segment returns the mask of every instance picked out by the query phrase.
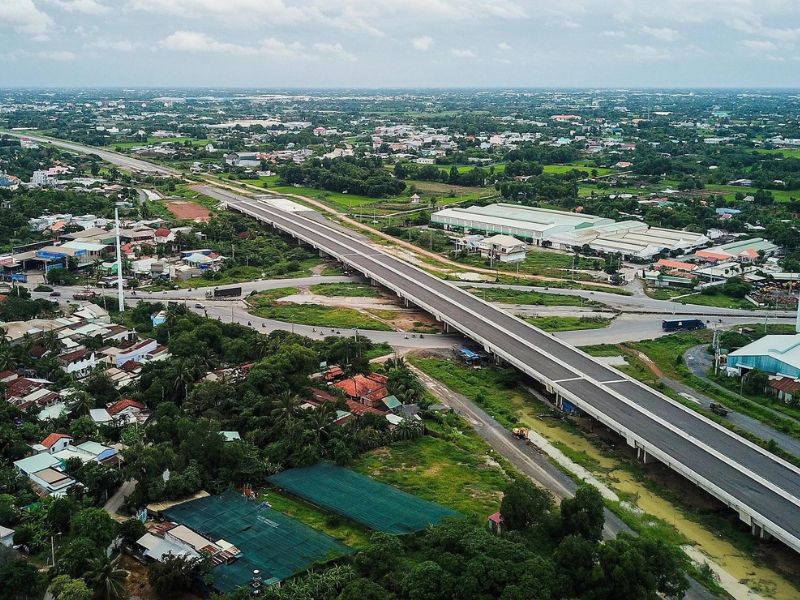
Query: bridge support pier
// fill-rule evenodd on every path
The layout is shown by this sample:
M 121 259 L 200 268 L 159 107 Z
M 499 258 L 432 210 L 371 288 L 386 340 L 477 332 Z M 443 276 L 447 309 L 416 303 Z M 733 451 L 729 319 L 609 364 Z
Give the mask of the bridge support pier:
M 751 526 L 751 534 L 756 537 L 762 540 L 767 540 L 771 539 L 771 535 L 764 530 L 763 526 L 760 525 L 752 521 Z
M 644 449 L 637 446 L 637 459 L 641 462 L 645 464 L 649 464 L 658 461 L 654 458 Z

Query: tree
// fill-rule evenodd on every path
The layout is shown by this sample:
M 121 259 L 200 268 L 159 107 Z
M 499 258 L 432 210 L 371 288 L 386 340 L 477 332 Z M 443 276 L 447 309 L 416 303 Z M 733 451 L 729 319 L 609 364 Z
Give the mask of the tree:
M 148 574 L 148 581 L 160 599 L 167 599 L 180 597 L 182 593 L 191 590 L 195 580 L 202 572 L 202 566 L 198 559 L 167 554 L 162 560 L 151 565 Z
M 615 600 L 619 598 L 635 598 L 643 600 L 658 600 L 661 594 L 671 598 L 681 598 L 688 587 L 685 575 L 686 559 L 679 556 L 679 550 L 671 549 L 661 542 L 636 538 L 624 533 L 598 547 L 599 576 L 595 581 L 592 592 L 592 598 L 599 600 Z
M 87 586 L 83 579 L 74 579 L 66 575 L 59 575 L 53 580 L 48 589 L 52 595 L 54 600 L 92 600 L 94 594 Z
M 40 600 L 43 592 L 43 584 L 41 576 L 34 565 L 26 561 L 16 560 L 5 564 L 0 569 L 0 589 L 4 598 L 11 600 Z
M 106 511 L 100 508 L 86 508 L 81 510 L 73 516 L 71 524 L 71 535 L 86 538 L 92 540 L 100 549 L 105 550 L 116 537 L 119 525 Z
M 58 572 L 70 575 L 72 577 L 81 577 L 88 569 L 92 561 L 102 555 L 102 551 L 95 542 L 88 538 L 82 537 L 72 537 L 61 547 L 58 558 L 57 563 Z
M 561 503 L 561 515 L 562 531 L 564 535 L 578 535 L 590 540 L 600 540 L 605 520 L 603 499 L 596 487 L 584 485 L 578 488 L 573 498 L 565 498 Z
M 119 567 L 120 554 L 112 558 L 104 557 L 93 560 L 86 576 L 87 580 L 101 600 L 119 600 L 125 596 L 124 584 L 125 580 L 128 576 L 128 571 Z
M 553 556 L 559 574 L 557 585 L 560 597 L 569 598 L 577 598 L 583 596 L 584 592 L 592 588 L 595 576 L 596 554 L 597 543 L 576 535 L 570 535 L 562 539 Z
M 416 600 L 443 600 L 451 597 L 453 590 L 453 577 L 445 571 L 435 562 L 428 560 L 415 565 L 403 581 L 403 585 L 407 596 Z
M 501 504 L 501 513 L 506 527 L 510 530 L 523 530 L 542 522 L 553 506 L 553 498 L 548 491 L 533 484 L 529 479 L 520 477 L 509 484 L 505 491 Z
M 64 533 L 69 529 L 70 524 L 75 508 L 75 501 L 71 498 L 67 496 L 52 498 L 47 509 L 47 520 L 50 526 L 56 531 Z
M 338 600 L 391 600 L 396 596 L 389 592 L 378 584 L 368 579 L 361 578 L 349 583 L 338 597 Z
M 146 533 L 146 529 L 143 523 L 138 519 L 134 518 L 130 518 L 120 524 L 119 534 L 123 539 L 123 540 L 129 543 L 134 543 Z

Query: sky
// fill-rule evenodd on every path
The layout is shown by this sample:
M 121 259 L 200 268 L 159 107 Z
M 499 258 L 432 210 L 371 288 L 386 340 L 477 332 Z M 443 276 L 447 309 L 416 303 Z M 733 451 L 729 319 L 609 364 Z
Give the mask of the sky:
M 0 0 L 0 86 L 251 87 L 273 88 L 314 87 L 800 87 L 800 0 Z

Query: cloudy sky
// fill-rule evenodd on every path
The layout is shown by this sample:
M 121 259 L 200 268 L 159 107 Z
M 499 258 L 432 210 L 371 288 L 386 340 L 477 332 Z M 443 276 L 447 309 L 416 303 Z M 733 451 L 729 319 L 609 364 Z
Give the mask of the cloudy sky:
M 0 86 L 168 86 L 341 87 L 419 86 L 432 87 L 507 86 L 747 86 L 800 87 L 800 0 L 0 0 Z

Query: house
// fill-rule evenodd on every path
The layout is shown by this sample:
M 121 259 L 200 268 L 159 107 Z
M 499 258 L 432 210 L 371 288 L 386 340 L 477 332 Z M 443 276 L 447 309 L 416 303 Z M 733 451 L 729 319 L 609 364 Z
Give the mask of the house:
M 380 374 L 372 373 L 368 375 L 363 375 L 359 374 L 335 383 L 334 386 L 342 390 L 348 398 L 366 406 L 374 408 L 380 405 L 380 401 L 384 398 L 389 395 L 387 388 L 388 378 Z
M 14 541 L 13 543 L 14 530 L 5 527 L 0 525 L 0 544 L 6 547 L 11 548 L 13 547 Z
M 768 392 L 775 396 L 780 400 L 787 403 L 791 403 L 797 399 L 800 399 L 800 380 L 787 377 L 782 377 L 770 380 L 768 390 Z
M 420 201 L 420 196 L 416 193 L 414 193 L 410 198 L 411 203 L 414 204 L 418 204 Z
M 479 243 L 478 247 L 482 258 L 487 258 L 505 263 L 511 263 L 524 261 L 526 257 L 526 249 L 527 247 L 525 243 L 511 236 L 501 234 L 482 239 Z
M 154 240 L 156 244 L 168 244 L 174 242 L 176 236 L 174 232 L 168 228 L 162 227 L 155 230 L 154 235 Z
M 105 410 L 111 419 L 118 422 L 131 423 L 143 423 L 149 418 L 150 414 L 147 410 L 146 404 L 127 398 L 108 404 Z
M 142 362 L 146 362 L 149 356 L 157 350 L 158 346 L 158 342 L 153 339 L 145 339 L 128 348 L 124 349 L 117 353 L 114 359 L 114 363 L 118 368 L 129 361 Z
M 59 355 L 58 360 L 62 370 L 68 374 L 80 378 L 87 376 L 90 372 L 100 364 L 100 360 L 94 351 L 91 351 L 85 348 L 81 348 L 76 350 Z
M 41 496 L 56 495 L 62 495 L 77 482 L 61 471 L 61 461 L 54 455 L 44 452 L 13 462 L 14 466 L 18 474 L 26 476 L 31 482 L 36 493 Z
M 505 532 L 503 515 L 499 512 L 496 512 L 488 517 L 487 522 L 488 527 L 493 534 L 500 536 Z
M 241 441 L 241 437 L 238 431 L 220 431 L 220 435 L 223 437 L 223 441 L 227 443 L 237 441 Z
M 72 443 L 73 437 L 67 434 L 55 433 L 51 433 L 43 440 L 38 444 L 34 445 L 33 448 L 39 452 L 47 452 L 51 454 L 54 454 L 64 449 Z

